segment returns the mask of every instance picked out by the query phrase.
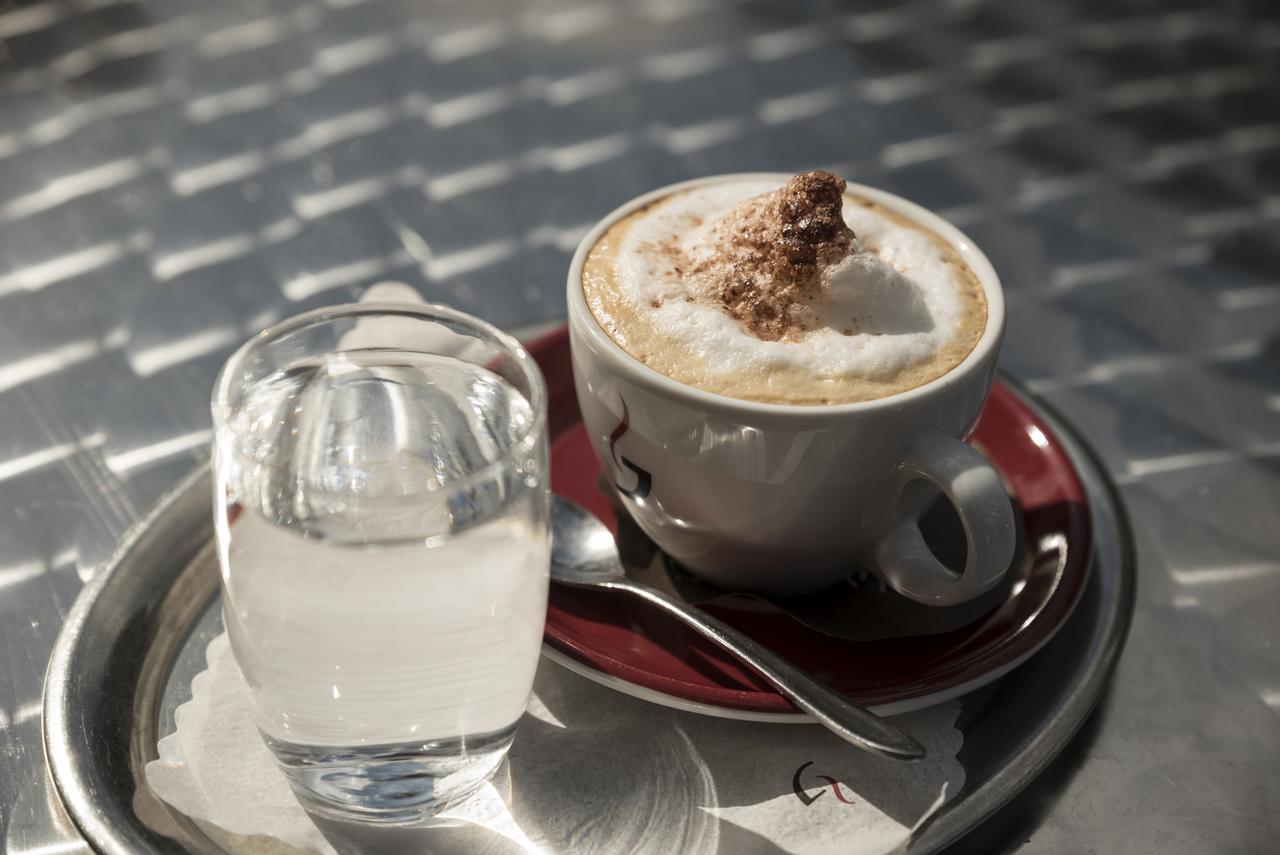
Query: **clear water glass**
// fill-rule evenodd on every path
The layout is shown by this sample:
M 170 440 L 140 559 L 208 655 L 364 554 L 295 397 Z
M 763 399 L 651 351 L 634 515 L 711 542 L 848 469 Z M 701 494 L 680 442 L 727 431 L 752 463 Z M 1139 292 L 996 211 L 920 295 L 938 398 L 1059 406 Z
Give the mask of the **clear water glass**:
M 443 307 L 373 303 L 321 309 L 283 322 L 258 335 L 231 357 L 217 381 L 212 403 L 215 428 L 215 514 L 225 625 L 250 692 L 259 729 L 305 806 L 333 818 L 410 826 L 469 796 L 500 766 L 527 703 L 539 655 L 547 597 L 550 538 L 545 386 L 537 366 L 518 342 L 478 319 Z

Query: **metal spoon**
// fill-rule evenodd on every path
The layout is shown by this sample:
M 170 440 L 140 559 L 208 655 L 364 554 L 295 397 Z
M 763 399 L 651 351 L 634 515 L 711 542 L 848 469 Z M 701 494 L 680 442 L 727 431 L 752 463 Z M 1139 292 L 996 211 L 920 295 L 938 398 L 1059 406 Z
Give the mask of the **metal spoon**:
M 644 598 L 731 653 L 758 672 L 795 705 L 853 745 L 896 759 L 919 759 L 926 753 L 918 742 L 864 708 L 859 707 L 743 633 L 704 612 L 661 591 L 626 578 L 613 535 L 599 519 L 571 501 L 555 495 L 552 505 L 552 547 L 551 576 L 554 581 L 579 587 L 619 590 Z

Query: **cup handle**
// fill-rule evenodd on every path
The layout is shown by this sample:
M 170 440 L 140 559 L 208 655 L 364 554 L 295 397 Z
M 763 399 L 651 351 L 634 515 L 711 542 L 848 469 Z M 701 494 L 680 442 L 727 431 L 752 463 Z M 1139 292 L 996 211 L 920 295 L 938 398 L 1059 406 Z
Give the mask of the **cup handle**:
M 971 446 L 950 436 L 939 435 L 914 446 L 900 461 L 899 499 L 911 482 L 924 479 L 933 483 L 954 504 L 966 536 L 967 554 L 964 570 L 958 575 L 939 561 L 926 544 L 914 516 L 905 516 L 872 548 L 867 558 L 868 568 L 897 592 L 917 602 L 935 606 L 951 606 L 972 600 L 991 589 L 1010 568 L 1015 547 L 1015 527 L 1011 502 L 994 467 Z

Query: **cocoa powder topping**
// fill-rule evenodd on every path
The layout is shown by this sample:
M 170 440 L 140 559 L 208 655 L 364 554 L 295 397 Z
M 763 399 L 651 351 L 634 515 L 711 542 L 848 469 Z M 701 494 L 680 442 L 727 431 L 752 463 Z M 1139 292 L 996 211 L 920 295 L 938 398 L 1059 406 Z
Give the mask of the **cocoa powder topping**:
M 779 190 L 750 199 L 738 205 L 711 229 L 711 250 L 688 268 L 689 275 L 702 281 L 702 291 L 762 340 L 776 340 L 812 327 L 813 310 L 809 308 L 820 288 L 820 265 L 837 260 L 851 251 L 854 235 L 842 218 L 842 199 L 845 180 L 824 170 L 798 174 Z

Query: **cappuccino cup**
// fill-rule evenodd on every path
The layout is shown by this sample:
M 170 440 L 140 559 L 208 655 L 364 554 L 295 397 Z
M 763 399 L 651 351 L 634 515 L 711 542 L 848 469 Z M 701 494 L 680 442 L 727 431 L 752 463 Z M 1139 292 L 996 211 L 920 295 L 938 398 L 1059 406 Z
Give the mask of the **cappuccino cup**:
M 824 193 L 785 174 L 753 173 L 697 179 L 656 190 L 620 206 L 589 231 L 573 256 L 567 284 L 568 322 L 577 399 L 594 450 L 630 516 L 655 543 L 690 572 L 728 590 L 790 595 L 822 591 L 862 567 L 911 600 L 944 607 L 974 599 L 997 584 L 1012 563 L 1016 533 L 1011 502 L 994 467 L 965 441 L 976 424 L 993 381 L 1006 316 L 1000 282 L 990 262 L 965 235 L 937 215 L 886 191 L 838 182 L 851 237 L 814 237 L 823 278 L 806 297 L 779 310 L 742 291 L 737 279 L 714 285 L 709 306 L 681 290 L 681 277 L 743 271 L 743 259 L 759 258 L 760 229 L 707 225 L 718 215 L 744 217 L 783 210 L 792 218 L 779 235 L 799 235 L 822 218 L 794 210 Z M 940 563 L 927 545 L 917 522 L 924 496 L 936 495 L 933 487 L 953 505 L 966 534 L 967 558 L 960 573 Z M 756 244 L 717 267 L 718 245 L 694 246 L 704 231 L 709 241 L 725 234 L 750 234 Z M 847 305 L 828 294 L 851 264 L 861 288 Z M 794 199 L 754 196 L 796 187 Z M 646 256 L 638 267 L 622 256 L 629 252 Z M 889 265 L 919 274 L 917 280 L 901 277 Z M 784 258 L 801 257 L 791 243 Z

